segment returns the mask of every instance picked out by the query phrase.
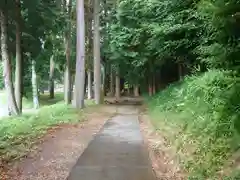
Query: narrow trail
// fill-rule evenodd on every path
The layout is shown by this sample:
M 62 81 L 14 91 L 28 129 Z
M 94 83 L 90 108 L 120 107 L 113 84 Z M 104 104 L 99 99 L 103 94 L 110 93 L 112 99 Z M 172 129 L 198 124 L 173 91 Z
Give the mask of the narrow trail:
M 80 157 L 69 175 L 68 180 L 138 180 L 155 180 L 154 176 L 150 161 L 149 161 L 147 149 L 145 148 L 142 136 L 140 130 L 138 118 L 138 113 L 136 108 L 129 106 L 118 107 L 117 110 L 118 115 L 117 115 L 108 121 L 106 123 L 101 130 Z

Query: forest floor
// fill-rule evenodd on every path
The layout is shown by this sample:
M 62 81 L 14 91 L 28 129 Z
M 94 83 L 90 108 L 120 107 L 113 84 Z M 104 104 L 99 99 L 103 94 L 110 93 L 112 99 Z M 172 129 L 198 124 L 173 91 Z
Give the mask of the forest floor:
M 107 120 L 116 115 L 117 109 L 121 106 L 110 103 L 112 105 L 107 105 L 87 107 L 84 113 L 84 120 L 76 124 L 68 124 L 56 125 L 49 129 L 43 137 L 39 139 L 37 143 L 33 146 L 27 156 L 25 156 L 19 160 L 8 164 L 4 169 L 4 174 L 2 173 L 0 179 L 5 180 L 60 180 L 66 179 L 77 160 L 86 148 L 95 135 L 96 135 Z M 145 147 L 148 148 L 149 154 L 157 179 L 162 180 L 179 180 L 183 179 L 182 173 L 174 156 L 171 152 L 171 148 L 166 143 L 160 134 L 156 134 L 147 114 L 142 106 L 138 106 L 140 127 L 144 140 Z M 124 99 L 128 104 L 132 99 L 128 100 Z M 124 111 L 128 111 L 126 107 Z
M 152 163 L 152 166 L 158 180 L 185 180 L 186 178 L 185 174 L 180 167 L 180 164 L 177 159 L 177 156 L 173 150 L 173 148 L 164 137 L 163 135 L 156 131 L 155 127 L 152 124 L 149 115 L 143 110 L 142 110 L 139 116 L 141 132 L 142 132 L 146 146 L 148 147 L 149 157 Z

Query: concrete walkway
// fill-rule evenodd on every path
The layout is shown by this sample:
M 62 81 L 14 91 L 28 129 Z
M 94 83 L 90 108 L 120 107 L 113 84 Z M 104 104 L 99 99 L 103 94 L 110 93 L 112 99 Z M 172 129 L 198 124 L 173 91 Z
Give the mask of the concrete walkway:
M 80 157 L 70 173 L 68 180 L 155 180 L 151 166 L 148 157 L 148 153 L 143 144 L 143 139 L 141 135 L 138 120 L 137 110 L 132 107 L 125 106 L 118 109 L 119 114 L 110 120 L 104 125 L 102 129 L 96 136 L 89 145 Z

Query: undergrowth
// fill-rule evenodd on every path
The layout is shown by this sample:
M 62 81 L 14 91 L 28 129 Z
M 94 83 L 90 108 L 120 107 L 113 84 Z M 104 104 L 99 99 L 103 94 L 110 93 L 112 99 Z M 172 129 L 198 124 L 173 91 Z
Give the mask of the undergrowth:
M 213 70 L 198 76 L 187 77 L 181 82 L 171 85 L 149 100 L 149 111 L 152 117 L 154 126 L 165 135 L 174 148 L 175 147 L 181 163 L 189 175 L 187 179 L 193 179 L 200 180 L 207 179 L 211 180 L 220 179 L 239 179 L 239 170 L 240 163 L 235 160 L 240 158 L 239 147 L 240 149 L 240 82 L 238 77 L 232 72 L 221 71 Z
M 5 163 L 19 158 L 27 154 L 32 146 L 38 139 L 40 137 L 46 133 L 49 128 L 55 125 L 66 123 L 75 123 L 83 120 L 83 112 L 70 107 L 60 103 L 52 105 L 43 107 L 38 111 L 34 113 L 24 114 L 18 117 L 10 117 L 4 118 L 0 120 L 0 165 L 1 161 Z

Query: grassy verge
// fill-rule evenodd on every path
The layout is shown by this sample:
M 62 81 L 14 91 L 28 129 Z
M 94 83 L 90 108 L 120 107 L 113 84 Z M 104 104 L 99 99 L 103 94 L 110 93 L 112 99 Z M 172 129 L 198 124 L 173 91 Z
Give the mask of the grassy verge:
M 60 124 L 67 123 L 76 123 L 84 120 L 84 112 L 80 110 L 75 109 L 62 103 L 59 103 L 51 105 L 45 106 L 39 109 L 39 111 L 30 113 L 25 113 L 21 116 L 17 117 L 12 117 L 2 118 L 0 121 L 0 162 L 7 162 L 12 161 L 21 157 L 27 154 L 31 148 L 33 144 L 37 142 L 39 137 L 45 134 L 50 127 Z M 93 105 L 92 101 L 88 101 L 86 105 Z
M 161 131 L 166 137 L 171 145 L 175 147 L 176 153 L 185 171 L 189 174 L 188 179 L 193 179 L 200 180 L 207 179 L 211 180 L 224 179 L 239 179 L 240 166 L 237 161 L 240 157 L 240 106 L 240 87 L 239 78 L 230 72 L 212 71 L 199 76 L 187 77 L 184 81 L 170 86 L 149 100 L 149 112 L 152 118 L 152 121 L 157 131 Z
M 54 99 L 50 99 L 49 96 L 49 94 L 47 93 L 39 95 L 39 103 L 41 107 L 48 105 L 50 105 L 55 104 L 64 100 L 64 94 L 60 92 L 56 92 L 58 93 L 55 93 L 55 95 Z M 25 109 L 29 109 L 33 108 L 33 102 L 32 98 L 29 98 L 23 97 L 23 108 Z M 0 104 L 5 105 L 7 105 L 7 99 L 6 92 L 4 91 L 0 91 Z

